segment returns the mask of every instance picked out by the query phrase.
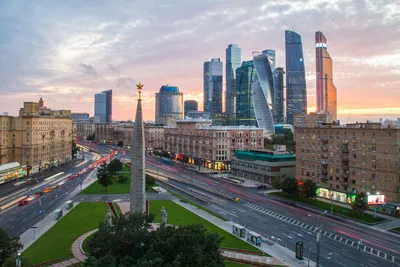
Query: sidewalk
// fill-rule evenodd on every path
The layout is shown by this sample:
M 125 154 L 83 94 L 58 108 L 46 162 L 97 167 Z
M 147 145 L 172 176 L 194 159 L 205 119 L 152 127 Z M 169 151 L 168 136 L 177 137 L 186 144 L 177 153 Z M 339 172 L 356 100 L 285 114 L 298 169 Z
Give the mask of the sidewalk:
M 56 214 L 54 214 L 54 212 L 49 213 L 45 218 L 35 225 L 39 228 L 34 229 L 30 229 L 23 233 L 20 237 L 20 242 L 23 246 L 22 250 L 19 252 L 23 252 L 52 227 L 59 221 L 57 220 L 56 219 Z M 75 202 L 73 208 L 70 210 L 66 210 L 66 206 L 65 202 L 61 207 L 58 207 L 63 210 L 63 217 L 67 214 L 79 204 L 79 202 Z
M 271 245 L 268 245 L 262 242 L 261 246 L 257 248 L 274 257 L 278 261 L 274 264 L 285 266 L 303 266 L 308 263 L 306 258 L 302 261 L 295 259 L 295 252 L 292 251 L 280 245 L 275 243 Z M 176 199 L 175 198 L 174 202 L 179 205 L 187 209 L 193 213 L 206 220 L 210 222 L 220 228 L 232 234 L 232 226 L 233 222 L 226 222 L 214 216 L 209 213 L 191 205 L 190 204 L 181 202 Z M 310 261 L 310 266 L 315 266 L 314 262 Z M 282 263 L 277 263 L 279 260 Z M 263 237 L 263 240 L 267 239 Z

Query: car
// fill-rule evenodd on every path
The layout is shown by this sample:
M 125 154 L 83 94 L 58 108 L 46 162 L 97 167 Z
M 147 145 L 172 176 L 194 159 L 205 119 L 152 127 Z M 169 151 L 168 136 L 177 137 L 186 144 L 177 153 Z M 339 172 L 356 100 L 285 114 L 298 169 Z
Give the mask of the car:
M 55 185 L 51 186 L 51 189 L 55 189 L 59 186 L 58 185 Z
M 68 180 L 73 180 L 74 176 L 72 175 L 68 177 Z
M 28 203 L 28 200 L 27 202 L 24 198 L 24 200 L 20 200 L 18 203 L 18 206 L 22 206 Z
M 35 193 L 36 197 L 39 197 L 43 195 L 45 193 L 43 192 L 37 192 Z
M 48 193 L 52 191 L 52 189 L 50 188 L 46 188 L 42 191 L 45 193 Z

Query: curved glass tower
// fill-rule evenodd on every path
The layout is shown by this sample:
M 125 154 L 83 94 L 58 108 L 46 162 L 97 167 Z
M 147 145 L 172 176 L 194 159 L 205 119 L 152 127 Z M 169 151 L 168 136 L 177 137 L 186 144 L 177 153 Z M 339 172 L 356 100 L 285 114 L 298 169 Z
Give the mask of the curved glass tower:
M 301 36 L 294 31 L 286 30 L 285 33 L 286 67 L 286 97 L 287 105 L 286 109 L 287 117 L 287 123 L 293 125 L 294 125 L 294 114 L 307 114 L 307 96 L 304 61 Z
M 179 91 L 178 87 L 169 85 L 165 85 L 160 88 L 159 93 L 156 93 L 156 107 L 155 120 L 156 124 L 167 125 L 174 123 L 178 120 L 183 120 L 183 93 Z
M 259 128 L 263 128 L 265 134 L 274 134 L 274 126 L 272 110 L 274 101 L 274 85 L 272 69 L 267 53 L 253 52 L 253 60 L 256 71 L 257 76 L 254 82 L 252 87 L 253 101 L 254 111 L 257 122 Z

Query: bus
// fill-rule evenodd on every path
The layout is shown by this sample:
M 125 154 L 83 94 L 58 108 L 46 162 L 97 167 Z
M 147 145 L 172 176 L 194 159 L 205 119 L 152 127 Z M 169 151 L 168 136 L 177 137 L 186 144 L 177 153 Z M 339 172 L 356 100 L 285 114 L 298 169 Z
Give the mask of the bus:
M 27 173 L 25 167 L 20 165 L 18 162 L 14 162 L 10 163 L 4 164 L 0 166 L 0 184 L 3 184 L 26 176 Z

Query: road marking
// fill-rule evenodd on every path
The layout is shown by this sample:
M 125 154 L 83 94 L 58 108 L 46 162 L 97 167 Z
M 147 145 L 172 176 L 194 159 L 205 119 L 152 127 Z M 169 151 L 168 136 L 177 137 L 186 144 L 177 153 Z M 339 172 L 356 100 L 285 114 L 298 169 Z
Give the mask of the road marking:
M 343 266 L 348 267 L 348 266 L 338 261 L 336 261 L 339 265 Z

